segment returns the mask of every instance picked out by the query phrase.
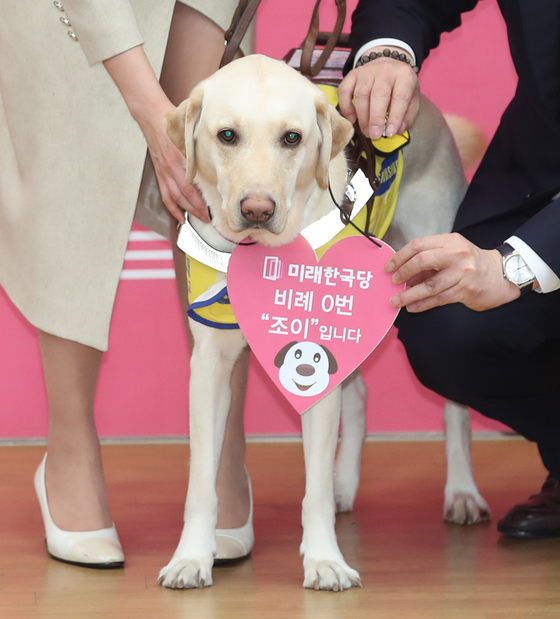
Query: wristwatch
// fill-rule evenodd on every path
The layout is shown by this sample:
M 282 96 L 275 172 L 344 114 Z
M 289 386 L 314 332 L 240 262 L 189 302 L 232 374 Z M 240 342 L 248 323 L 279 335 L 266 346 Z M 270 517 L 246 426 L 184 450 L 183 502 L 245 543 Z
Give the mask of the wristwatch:
M 529 292 L 533 289 L 533 285 L 536 279 L 535 275 L 520 254 L 509 244 L 506 243 L 497 248 L 502 255 L 503 276 L 509 281 L 516 285 L 520 290 L 522 295 Z

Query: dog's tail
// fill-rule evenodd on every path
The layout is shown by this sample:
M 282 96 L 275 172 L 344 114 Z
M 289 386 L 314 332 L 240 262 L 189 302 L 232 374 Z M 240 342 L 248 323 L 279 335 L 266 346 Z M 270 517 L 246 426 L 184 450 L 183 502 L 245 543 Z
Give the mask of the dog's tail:
M 449 126 L 457 145 L 460 157 L 463 165 L 463 169 L 467 172 L 474 166 L 479 163 L 486 150 L 488 145 L 488 141 L 486 136 L 480 127 L 464 118 L 459 116 L 445 114 L 444 116 L 446 121 Z

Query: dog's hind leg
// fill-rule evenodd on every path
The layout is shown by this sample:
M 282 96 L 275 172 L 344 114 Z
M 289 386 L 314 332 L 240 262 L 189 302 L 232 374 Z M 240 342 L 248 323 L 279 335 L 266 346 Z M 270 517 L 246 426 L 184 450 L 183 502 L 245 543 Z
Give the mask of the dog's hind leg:
M 218 500 L 216 493 L 216 480 L 231 397 L 230 381 L 234 364 L 247 343 L 239 330 L 218 330 L 190 321 L 195 343 L 191 359 L 190 396 L 190 466 L 189 483 L 184 518 L 184 526 L 178 546 L 169 564 L 161 570 L 158 583 L 171 588 L 198 588 L 212 585 L 212 567 L 216 546 L 215 533 L 217 521 Z
M 337 511 L 342 512 L 351 512 L 359 485 L 362 451 L 366 433 L 366 411 L 367 389 L 359 368 L 342 382 L 342 433 L 334 473 L 334 492 Z
M 490 520 L 491 516 L 489 508 L 486 502 L 479 492 L 474 479 L 471 454 L 471 437 L 470 414 L 467 408 L 448 400 L 444 408 L 445 437 L 447 460 L 447 481 L 445 491 L 444 520 L 457 524 L 468 525 Z
M 306 475 L 306 488 L 302 512 L 303 537 L 299 553 L 303 556 L 304 576 L 303 587 L 318 589 L 338 591 L 361 585 L 360 577 L 357 571 L 347 565 L 338 546 L 335 530 L 335 510 L 333 476 L 333 471 L 340 417 L 341 388 L 337 387 L 302 415 L 302 422 Z

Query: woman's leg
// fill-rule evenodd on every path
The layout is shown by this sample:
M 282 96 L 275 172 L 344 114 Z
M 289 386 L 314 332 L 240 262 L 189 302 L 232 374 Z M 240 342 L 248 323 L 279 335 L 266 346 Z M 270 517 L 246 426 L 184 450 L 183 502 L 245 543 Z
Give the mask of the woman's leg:
M 178 1 L 175 6 L 160 82 L 169 99 L 176 105 L 187 98 L 192 90 L 199 82 L 208 77 L 217 70 L 224 51 L 224 33 L 218 25 L 199 12 Z
M 197 11 L 178 2 L 175 8 L 161 80 L 162 87 L 175 106 L 188 97 L 194 86 L 217 70 L 224 48 L 224 33 L 216 24 Z M 244 525 L 249 515 L 249 502 L 247 480 L 244 472 L 245 442 L 243 419 L 243 411 L 249 355 L 248 349 L 236 363 L 232 379 L 232 402 L 229 414 L 217 482 L 217 490 L 219 499 L 218 528 L 235 528 Z M 188 305 L 184 254 L 177 248 L 173 238 L 174 255 L 178 286 L 185 318 Z M 192 338 L 189 332 L 189 344 L 192 345 Z M 176 227 L 172 224 L 174 237 Z
M 39 331 L 39 339 L 47 391 L 49 410 L 48 455 L 46 478 L 49 507 L 54 522 L 63 530 L 76 531 L 88 531 L 112 526 L 112 521 L 107 505 L 99 442 L 94 422 L 93 407 L 95 391 L 102 353 L 95 349 Z

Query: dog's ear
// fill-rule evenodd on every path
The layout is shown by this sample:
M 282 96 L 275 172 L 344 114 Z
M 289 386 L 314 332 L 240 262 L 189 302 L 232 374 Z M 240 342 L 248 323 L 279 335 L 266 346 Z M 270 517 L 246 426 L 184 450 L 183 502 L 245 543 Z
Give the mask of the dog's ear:
M 318 163 L 316 173 L 316 179 L 321 189 L 328 189 L 328 172 L 330 160 L 340 153 L 352 137 L 354 131 L 351 123 L 339 114 L 335 108 L 329 104 L 327 99 L 323 92 L 318 92 L 316 97 L 317 119 L 321 135 L 321 144 L 319 150 Z
M 164 119 L 164 125 L 168 135 L 171 140 L 184 156 L 186 161 L 186 184 L 191 184 L 196 176 L 196 168 L 195 139 L 194 134 L 201 114 L 204 91 L 202 87 L 197 87 L 192 92 L 190 97 L 184 101 L 171 113 Z
M 338 370 L 338 365 L 336 360 L 334 356 L 325 346 L 321 345 L 320 345 L 323 349 L 327 355 L 329 362 L 328 374 L 333 374 L 337 372 Z
M 279 368 L 283 365 L 285 357 L 288 351 L 293 345 L 297 344 L 297 341 L 293 341 L 283 347 L 277 354 L 274 361 L 275 366 Z

